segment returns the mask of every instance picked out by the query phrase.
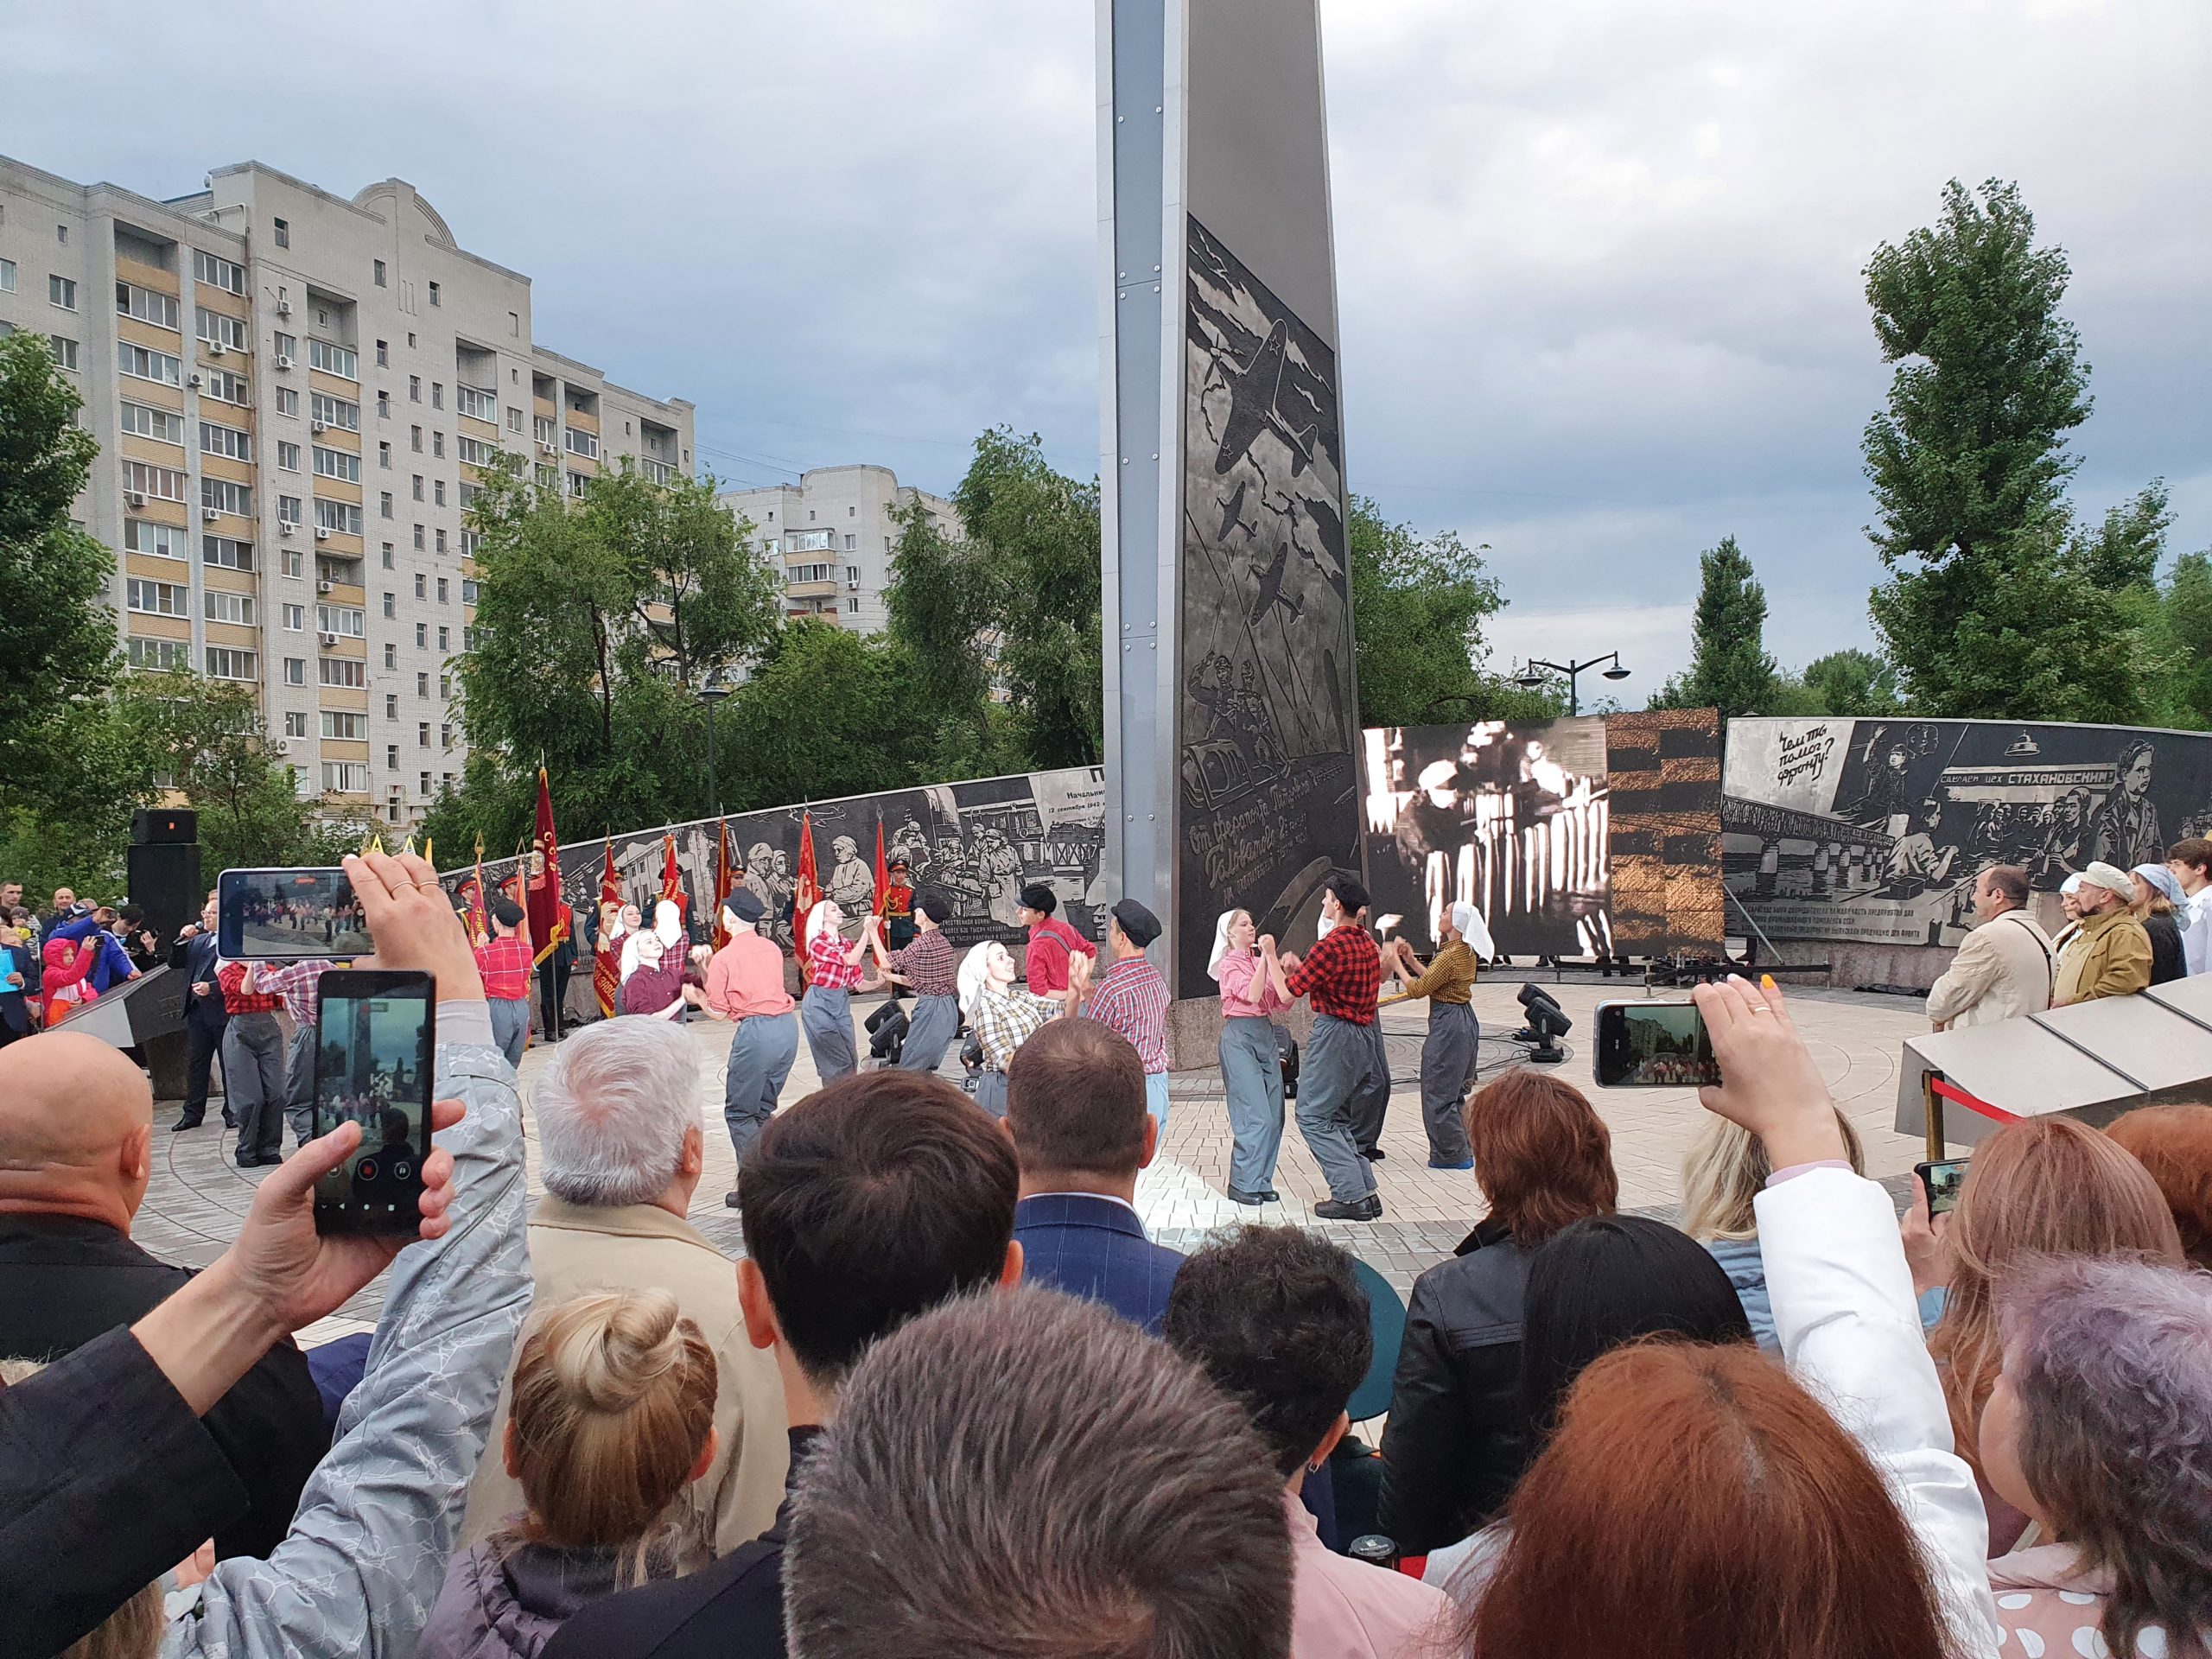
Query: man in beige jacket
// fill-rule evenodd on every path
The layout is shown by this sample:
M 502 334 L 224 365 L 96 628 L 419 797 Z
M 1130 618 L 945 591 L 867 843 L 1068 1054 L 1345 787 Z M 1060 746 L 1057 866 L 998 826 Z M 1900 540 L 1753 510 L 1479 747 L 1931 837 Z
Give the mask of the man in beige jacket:
M 750 1343 L 743 1323 L 734 1265 L 684 1218 L 703 1165 L 696 1048 L 681 1025 L 627 1016 L 590 1026 L 562 1043 L 531 1092 L 546 1193 L 529 1217 L 528 1241 L 537 1306 L 550 1306 L 587 1290 L 658 1287 L 673 1294 L 715 1352 L 719 1370 L 715 1455 L 708 1473 L 674 1500 L 667 1517 L 677 1523 L 678 1564 L 688 1573 L 768 1529 L 784 1497 L 789 1456 L 782 1386 L 774 1355 Z M 477 1543 L 524 1506 L 519 1487 L 496 1455 L 483 1458 L 470 1486 L 460 1548 Z M 510 1407 L 511 1373 L 501 1391 L 486 1445 L 499 1446 Z
M 2094 861 L 2082 870 L 2075 899 L 2080 922 L 2060 956 L 2052 1002 L 2056 1007 L 2137 993 L 2149 986 L 2153 954 L 2146 930 L 2131 912 L 2135 891 L 2131 875 L 2113 865 Z
M 1950 968 L 1935 982 L 1929 997 L 1928 1015 L 1936 1031 L 1994 1022 L 2044 1010 L 2050 1004 L 2056 974 L 2052 942 L 2024 909 L 2030 890 L 2025 871 L 2016 866 L 1993 866 L 1980 872 L 1973 896 L 1979 922 L 1959 947 Z

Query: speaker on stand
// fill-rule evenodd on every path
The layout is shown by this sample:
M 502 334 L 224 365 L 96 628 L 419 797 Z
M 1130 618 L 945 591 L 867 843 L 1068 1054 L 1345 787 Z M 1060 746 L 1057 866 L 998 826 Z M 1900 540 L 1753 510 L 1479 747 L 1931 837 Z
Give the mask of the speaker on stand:
M 195 812 L 188 809 L 146 809 L 134 814 L 126 862 L 128 897 L 145 912 L 147 927 L 166 950 L 186 923 L 197 921 L 205 900 Z M 187 1040 L 181 1026 L 138 1044 L 156 1100 L 182 1097 Z

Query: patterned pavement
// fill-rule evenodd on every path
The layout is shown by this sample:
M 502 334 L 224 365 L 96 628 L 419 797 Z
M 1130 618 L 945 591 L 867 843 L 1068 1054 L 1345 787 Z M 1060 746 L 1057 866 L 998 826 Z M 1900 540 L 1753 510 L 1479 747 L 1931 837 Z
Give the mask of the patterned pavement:
M 1293 1127 L 1287 1128 L 1275 1184 L 1283 1202 L 1249 1211 L 1222 1197 L 1231 1141 L 1217 1071 L 1177 1073 L 1166 1144 L 1139 1183 L 1138 1208 L 1156 1240 L 1189 1249 L 1213 1229 L 1241 1221 L 1311 1224 L 1311 1205 L 1328 1196 L 1318 1168 Z M 1900 1191 L 1922 1144 L 1891 1129 L 1901 1040 L 1927 1028 L 1919 1002 L 1847 992 L 1804 991 L 1793 997 L 1793 1012 L 1837 1101 L 1861 1134 L 1871 1173 Z M 1417 1088 L 1408 1080 L 1395 1089 L 1376 1170 L 1385 1215 L 1376 1224 L 1316 1224 L 1376 1268 L 1403 1294 L 1421 1270 L 1447 1255 L 1484 1211 L 1470 1174 L 1427 1170 Z M 1586 1046 L 1598 1001 L 1640 994 L 1617 982 L 1548 986 L 1575 1022 L 1562 1075 L 1586 1090 L 1611 1129 L 1623 1208 L 1671 1217 L 1678 1203 L 1680 1162 L 1704 1116 L 1692 1089 L 1594 1090 Z M 173 1108 L 156 1117 L 156 1173 L 134 1230 L 135 1239 L 162 1259 L 193 1266 L 210 1262 L 232 1237 L 257 1177 L 230 1162 L 231 1138 L 213 1110 L 201 1130 L 170 1135 Z M 690 1027 L 701 1054 L 699 1098 L 708 1161 L 690 1218 L 732 1256 L 743 1253 L 736 1214 L 722 1205 L 735 1169 L 721 1116 L 722 1060 L 729 1027 L 703 1021 Z M 1503 1033 L 1518 1026 L 1518 973 L 1477 987 L 1474 1007 L 1486 1033 Z M 381 1281 L 303 1338 L 309 1344 L 372 1325 L 381 1300 Z M 1419 1042 L 1426 1014 L 1420 1004 L 1384 1011 L 1395 1058 Z M 794 1103 L 817 1085 L 804 1045 L 783 1098 Z M 545 1052 L 533 1047 L 520 1069 L 524 1091 L 545 1063 Z M 1485 1058 L 1499 1058 L 1503 1043 L 1485 1043 Z M 855 1006 L 856 1022 L 876 1005 L 871 998 Z

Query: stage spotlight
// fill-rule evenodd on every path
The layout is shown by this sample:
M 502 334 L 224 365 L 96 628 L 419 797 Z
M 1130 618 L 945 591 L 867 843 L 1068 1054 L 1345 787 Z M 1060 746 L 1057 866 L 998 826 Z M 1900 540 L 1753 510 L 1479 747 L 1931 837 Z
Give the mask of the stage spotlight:
M 1513 1039 L 1532 1045 L 1528 1058 L 1534 1065 L 1560 1065 L 1567 1057 L 1557 1040 L 1572 1030 L 1573 1022 L 1552 996 L 1531 982 L 1524 983 L 1516 999 L 1523 1008 L 1528 1023 L 1522 1030 L 1513 1034 Z

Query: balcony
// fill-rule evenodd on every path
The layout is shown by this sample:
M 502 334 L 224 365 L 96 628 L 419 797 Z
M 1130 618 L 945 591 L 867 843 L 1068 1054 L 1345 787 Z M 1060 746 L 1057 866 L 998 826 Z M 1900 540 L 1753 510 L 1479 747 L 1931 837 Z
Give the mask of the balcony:
M 796 600 L 833 598 L 838 588 L 834 579 L 815 580 L 787 580 L 785 591 L 788 599 Z
M 640 475 L 657 486 L 666 486 L 673 481 L 677 471 L 673 465 L 648 456 L 639 458 L 638 467 Z

